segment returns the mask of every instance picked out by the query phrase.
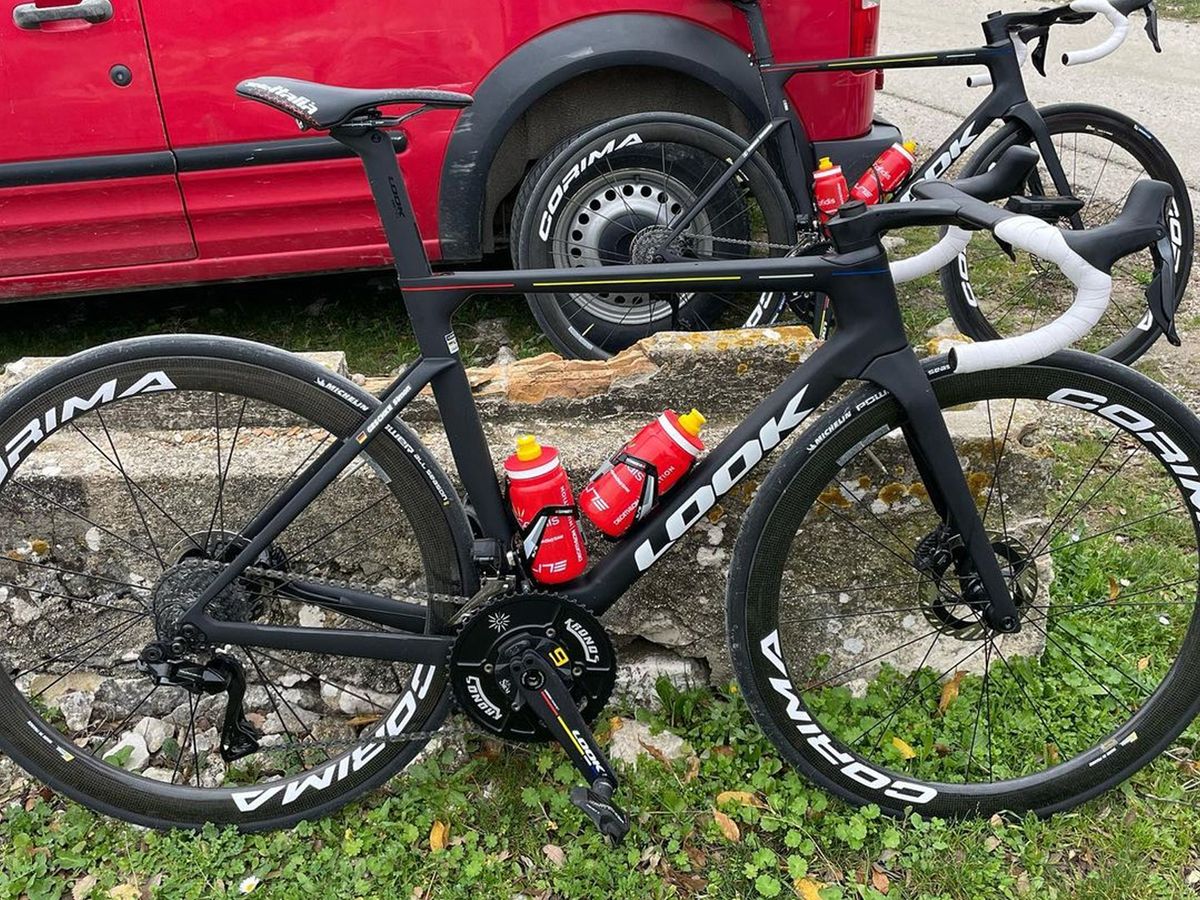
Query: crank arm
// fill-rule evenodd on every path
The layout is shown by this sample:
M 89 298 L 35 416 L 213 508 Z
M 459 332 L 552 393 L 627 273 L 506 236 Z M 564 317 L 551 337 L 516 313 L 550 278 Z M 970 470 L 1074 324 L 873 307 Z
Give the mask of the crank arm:
M 572 763 L 588 782 L 587 787 L 572 788 L 570 800 L 594 821 L 601 833 L 619 843 L 630 829 L 629 817 L 612 799 L 618 785 L 617 776 L 553 664 L 536 650 L 528 650 L 509 664 L 513 679 L 523 700 L 538 716 L 563 748 Z

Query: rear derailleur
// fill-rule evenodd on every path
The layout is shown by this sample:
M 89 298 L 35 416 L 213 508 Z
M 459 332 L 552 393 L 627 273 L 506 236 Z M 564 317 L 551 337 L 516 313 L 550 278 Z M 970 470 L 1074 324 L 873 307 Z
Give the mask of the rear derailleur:
M 227 764 L 256 752 L 260 749 L 257 732 L 245 716 L 243 704 L 246 686 L 243 666 L 236 658 L 216 652 L 209 662 L 203 664 L 174 658 L 169 645 L 162 642 L 153 642 L 144 648 L 137 662 L 139 671 L 153 679 L 156 685 L 179 687 L 196 696 L 228 694 L 220 737 L 220 751 Z

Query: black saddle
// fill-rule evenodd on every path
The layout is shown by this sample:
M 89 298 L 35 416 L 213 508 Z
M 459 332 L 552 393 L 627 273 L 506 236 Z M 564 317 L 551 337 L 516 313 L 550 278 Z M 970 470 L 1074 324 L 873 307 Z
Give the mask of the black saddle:
M 237 85 L 236 92 L 241 96 L 267 104 L 295 118 L 306 128 L 327 130 L 337 126 L 372 108 L 393 104 L 414 104 L 434 108 L 462 108 L 470 105 L 474 99 L 468 94 L 432 89 L 359 89 L 334 86 L 277 76 L 261 76 L 243 81 Z

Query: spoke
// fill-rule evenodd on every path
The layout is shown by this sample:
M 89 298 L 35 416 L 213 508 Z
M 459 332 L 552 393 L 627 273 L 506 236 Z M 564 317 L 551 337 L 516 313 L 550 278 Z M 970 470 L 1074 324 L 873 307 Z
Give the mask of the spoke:
M 854 612 L 838 613 L 798 618 L 780 618 L 779 624 L 795 625 L 816 622 L 841 619 L 872 617 L 895 613 L 924 612 L 927 607 L 923 605 L 890 608 L 886 607 Z
M 19 565 L 23 565 L 48 571 L 65 576 L 78 576 L 117 586 L 137 590 L 150 591 L 144 586 L 107 577 L 54 566 L 30 560 L 0 555 L 0 562 L 8 562 Z
M 1159 600 L 1132 602 L 1106 599 L 1106 598 L 1077 604 L 1059 604 L 1031 605 L 1027 608 L 1042 610 L 1067 611 L 1143 606 L 1180 605 L 1197 605 L 1197 599 Z M 1142 595 L 1183 585 L 1196 585 L 1197 577 L 1191 577 L 1121 594 L 1120 597 L 1129 597 Z
M 232 460 L 243 421 L 248 399 L 243 398 L 232 438 L 230 442 L 228 453 L 223 468 L 221 463 L 219 405 L 216 400 L 218 396 L 214 391 L 214 400 L 216 424 L 218 487 L 217 496 L 205 539 L 205 552 L 211 540 L 213 530 L 219 519 L 221 533 L 225 534 L 225 528 L 223 502 L 224 492 Z
M 1014 682 L 1030 704 L 1046 732 L 1047 738 L 1061 751 L 1063 746 L 1057 738 L 1042 713 L 1041 708 L 1032 698 L 1026 689 L 1024 679 L 1018 676 L 1016 672 L 1008 662 L 1001 650 L 999 642 L 994 644 L 994 649 L 1002 664 L 1009 673 Z
M 1136 454 L 1136 450 L 1130 450 L 1118 465 L 1088 496 L 1085 500 L 1077 504 L 1070 516 L 1064 521 L 1062 527 L 1053 535 L 1047 537 L 1047 533 L 1063 510 L 1061 510 L 1035 543 L 1032 552 L 1035 556 L 1048 546 L 1071 525 L 1099 494 L 1123 469 Z M 1074 497 L 1083 481 L 1070 496 Z
M 294 752 L 300 765 L 306 765 L 301 752 L 301 746 L 292 734 L 286 719 L 277 703 L 272 692 L 272 684 L 267 678 L 264 671 L 258 661 L 249 648 L 243 647 L 243 651 L 247 654 L 259 677 L 275 714 L 279 717 L 282 729 L 290 742 Z M 316 740 L 307 725 L 296 713 L 294 709 L 281 692 L 276 689 L 280 700 L 287 706 L 289 711 L 310 739 Z M 330 760 L 330 755 L 326 749 L 320 748 L 326 759 Z M 265 653 L 262 655 L 272 658 Z
M 896 652 L 934 635 L 940 629 L 934 629 L 896 646 L 878 655 L 816 682 L 808 682 L 804 685 L 803 690 L 810 691 L 829 685 L 833 681 L 853 672 Z
M 326 684 L 353 697 L 371 705 L 382 712 L 389 711 L 376 701 L 365 695 L 352 690 L 343 683 L 332 681 L 325 677 L 309 670 L 281 659 L 260 649 L 258 654 L 279 665 L 305 675 L 318 681 L 318 683 Z
M 291 557 L 297 559 L 301 558 L 305 552 L 320 543 L 333 534 L 374 509 L 385 500 L 392 496 L 389 492 L 384 492 L 375 500 L 357 512 L 325 531 L 316 538 L 290 553 Z
M 332 436 L 327 431 L 324 436 L 312 449 L 304 459 L 300 461 L 290 474 L 284 476 L 274 485 L 270 494 L 267 499 L 261 506 L 255 516 L 247 518 L 247 524 L 253 521 L 261 511 L 267 508 L 287 487 L 301 470 L 310 463 L 313 458 L 319 453 Z M 244 526 L 235 534 L 235 539 L 244 539 Z
M 9 581 L 0 580 L 0 587 L 6 587 L 16 590 L 24 590 L 30 593 L 63 600 L 72 603 L 76 602 L 93 607 L 128 614 L 134 614 L 135 618 L 144 618 L 153 615 L 148 605 L 135 597 L 142 607 L 141 611 L 127 607 L 118 606 L 84 598 L 80 598 L 65 594 L 39 588 L 35 588 Z
M 1104 172 L 1113 153 L 1116 148 L 1116 144 L 1110 142 L 1108 152 L 1101 167 L 1085 207 L 1089 205 L 1094 199 Z
M 1026 618 L 1026 622 L 1042 634 L 1051 643 L 1091 681 L 1099 687 L 1119 708 L 1128 709 L 1130 705 L 1127 701 L 1118 697 L 1105 685 L 1093 676 L 1087 667 L 1083 666 L 1066 648 L 1036 622 L 1031 618 Z
M 1135 525 L 1154 519 L 1167 513 L 1183 511 L 1184 507 L 1180 504 L 1173 507 L 1163 509 L 1135 520 L 1095 533 L 1079 539 L 1070 541 L 1068 545 L 1057 547 L 1051 547 L 1047 544 L 1045 549 L 1036 554 L 1031 554 L 1030 559 L 1040 558 L 1063 549 L 1067 546 L 1076 546 L 1115 533 L 1127 530 Z
M 176 778 L 180 772 L 183 756 L 188 742 L 192 740 L 195 724 L 195 716 L 196 702 L 194 696 L 189 693 L 188 698 L 190 716 L 188 728 L 183 740 L 179 745 L 179 749 L 172 772 L 171 783 L 174 784 Z
M 110 729 L 108 733 L 103 739 L 100 745 L 93 751 L 93 755 L 99 759 L 103 760 L 102 750 L 113 736 L 117 736 L 123 733 L 126 727 L 132 720 L 135 715 L 158 689 L 160 685 L 155 683 L 120 724 L 114 729 Z
M 970 778 L 971 771 L 974 757 L 978 734 L 983 708 L 982 695 L 980 701 L 977 705 L 975 718 L 973 724 L 965 772 L 966 777 Z
M 1007 539 L 1008 531 L 1002 488 L 1000 482 L 1000 465 L 1006 449 L 1012 423 L 1015 413 L 1016 398 L 1012 398 L 1012 402 L 1001 442 L 999 452 L 995 451 L 995 437 L 990 398 L 986 402 L 986 406 L 988 415 L 991 444 L 994 453 L 996 453 L 991 482 L 992 488 L 989 493 L 980 521 L 985 523 L 990 510 L 993 497 L 997 499 L 1001 517 L 1002 533 Z
M 847 516 L 818 497 L 817 503 L 842 520 L 869 540 L 891 555 L 895 557 L 906 566 L 921 574 L 914 561 L 907 559 L 890 546 L 882 542 L 871 533 L 864 529 Z
M 983 682 L 984 701 L 986 722 L 989 784 L 994 781 L 994 768 L 992 726 L 992 696 L 990 675 L 992 639 L 989 635 L 985 640 L 985 668 Z
M 887 725 L 892 721 L 897 713 L 902 709 L 913 694 L 914 686 L 938 641 L 950 626 L 948 622 L 940 627 L 934 635 L 921 660 L 909 674 L 902 689 L 900 700 L 885 717 L 877 719 L 871 726 L 861 732 L 853 739 L 847 742 L 849 746 L 856 746 L 861 739 L 882 725 L 883 729 L 880 740 L 886 732 Z M 917 694 L 922 693 L 918 689 Z
M 859 506 L 865 510 L 872 519 L 878 523 L 885 533 L 898 544 L 902 553 L 911 556 L 914 552 L 914 548 L 910 546 L 890 527 L 884 522 L 880 516 L 865 503 L 862 497 L 857 497 L 840 478 L 835 477 L 840 489 L 846 492 Z
M 147 548 L 135 544 L 118 534 L 48 495 L 41 492 L 18 480 L 11 481 L 11 483 L 33 495 L 39 499 L 56 507 L 103 532 L 142 556 L 155 561 L 164 570 L 161 560 Z M 20 516 L 20 511 L 13 506 L 12 501 L 6 500 L 7 506 Z
M 1119 429 L 1115 429 L 1112 436 L 1097 455 L 1074 488 L 1034 543 L 1033 554 L 1037 553 L 1047 535 L 1050 534 L 1064 512 L 1078 494 L 1083 485 L 1095 470 L 1100 461 L 1108 452 L 1122 433 Z
M 77 651 L 98 641 L 122 629 L 143 616 L 141 613 L 120 622 L 87 638 L 48 660 L 42 660 L 38 662 L 39 666 L 46 667 L 65 659 Z M 77 661 L 73 667 L 37 692 L 31 699 L 36 699 L 77 669 L 95 654 L 89 653 Z M 24 671 L 33 671 L 31 668 Z
M 160 565 L 166 567 L 165 563 L 154 540 L 150 527 L 140 504 L 137 499 L 132 480 L 125 471 L 118 454 L 108 429 L 99 410 L 97 410 L 97 419 L 105 433 L 110 447 L 112 448 L 115 459 L 111 460 L 101 451 L 97 448 L 101 456 L 114 465 L 123 479 L 131 501 L 141 521 L 152 550 Z M 97 446 L 82 431 L 77 422 L 72 421 L 73 428 L 94 446 Z
M 298 574 L 276 589 L 276 591 L 306 577 L 314 575 L 317 571 L 334 561 L 338 556 L 351 553 L 386 531 L 390 532 L 394 529 L 403 525 L 403 518 L 399 516 L 376 529 L 345 549 L 335 551 L 334 553 L 319 563 L 310 565 L 303 572 Z

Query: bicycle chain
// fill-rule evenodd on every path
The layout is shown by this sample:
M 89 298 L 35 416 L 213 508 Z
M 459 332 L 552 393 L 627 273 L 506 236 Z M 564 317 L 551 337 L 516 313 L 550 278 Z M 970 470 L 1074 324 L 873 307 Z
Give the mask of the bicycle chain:
M 353 740 L 347 739 L 298 743 L 274 747 L 262 747 L 256 754 L 274 754 L 315 750 L 344 750 L 357 746 L 365 741 L 388 744 L 427 741 L 437 736 L 454 737 L 476 734 L 485 737 L 492 737 L 481 729 L 468 725 L 453 726 L 448 723 L 456 710 L 453 705 L 442 726 L 434 730 L 421 732 L 408 732 L 393 736 L 361 736 Z M 300 575 L 254 566 L 247 566 L 240 577 L 253 576 L 280 582 L 273 590 L 302 581 L 337 588 L 359 589 L 348 581 L 307 574 Z M 452 625 L 460 622 L 469 611 L 487 601 L 496 591 L 490 584 L 471 597 L 430 593 L 423 594 L 428 602 L 445 602 L 458 606 L 459 610 L 452 619 Z M 221 569 L 225 564 L 213 560 L 203 562 L 204 568 Z M 386 717 L 386 710 L 379 719 Z M 371 726 L 367 725 L 368 735 Z

